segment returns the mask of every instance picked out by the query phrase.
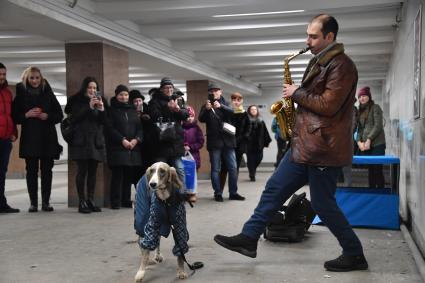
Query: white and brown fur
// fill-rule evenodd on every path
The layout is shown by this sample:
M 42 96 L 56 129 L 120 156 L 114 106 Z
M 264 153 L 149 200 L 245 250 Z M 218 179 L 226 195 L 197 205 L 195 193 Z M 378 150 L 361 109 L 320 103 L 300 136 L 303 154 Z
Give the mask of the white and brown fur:
M 173 194 L 173 190 L 180 189 L 184 186 L 177 175 L 175 168 L 171 167 L 166 163 L 162 162 L 157 162 L 147 169 L 146 174 L 146 179 L 149 189 L 155 192 L 158 198 L 165 201 L 167 199 Z M 146 273 L 146 268 L 149 262 L 150 251 L 146 249 L 141 248 L 141 264 L 136 274 L 135 279 L 136 282 L 142 282 L 143 279 Z M 188 276 L 184 269 L 184 262 L 182 257 L 178 255 L 177 260 L 177 277 L 180 279 L 186 279 Z M 159 245 L 155 252 L 154 263 L 162 262 L 163 258 L 160 252 Z

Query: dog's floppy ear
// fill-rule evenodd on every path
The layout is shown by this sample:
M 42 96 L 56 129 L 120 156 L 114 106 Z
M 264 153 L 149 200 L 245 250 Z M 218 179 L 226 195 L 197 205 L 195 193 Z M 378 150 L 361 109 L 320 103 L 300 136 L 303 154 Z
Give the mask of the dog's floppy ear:
M 151 166 L 147 168 L 146 171 L 145 176 L 146 174 L 146 181 L 148 185 L 150 178 L 151 180 L 152 174 L 152 169 L 151 171 L 152 166 Z
M 174 167 L 170 167 L 169 172 L 169 184 L 171 184 L 173 188 L 181 189 L 183 188 L 183 184 L 179 178 L 177 174 L 176 169 Z

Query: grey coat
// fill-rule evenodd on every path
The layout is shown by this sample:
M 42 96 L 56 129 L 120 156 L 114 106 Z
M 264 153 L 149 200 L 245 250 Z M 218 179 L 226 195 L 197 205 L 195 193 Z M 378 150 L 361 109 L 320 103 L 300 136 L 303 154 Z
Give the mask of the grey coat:
M 381 145 L 386 144 L 384 129 L 383 116 L 383 112 L 379 105 L 372 103 L 363 111 L 368 111 L 359 115 L 359 120 L 357 125 L 358 129 L 358 132 L 356 141 L 364 142 L 368 139 L 371 139 L 371 148 Z

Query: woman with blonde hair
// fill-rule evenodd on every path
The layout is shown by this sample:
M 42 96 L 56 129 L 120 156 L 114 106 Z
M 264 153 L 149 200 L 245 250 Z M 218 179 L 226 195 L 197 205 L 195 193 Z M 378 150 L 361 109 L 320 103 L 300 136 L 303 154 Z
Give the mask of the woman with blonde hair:
M 26 181 L 31 204 L 28 212 L 38 212 L 38 172 L 40 167 L 41 175 L 41 184 L 42 206 L 42 211 L 53 211 L 53 207 L 50 204 L 50 199 L 52 180 L 52 170 L 54 163 L 54 159 L 58 159 L 63 147 L 59 145 L 55 124 L 60 123 L 63 117 L 62 109 L 48 82 L 43 77 L 39 68 L 31 66 L 26 69 L 22 75 L 22 81 L 16 85 L 16 97 L 12 105 L 12 115 L 16 124 L 20 124 L 22 128 L 21 130 L 19 156 L 25 159 L 26 165 Z

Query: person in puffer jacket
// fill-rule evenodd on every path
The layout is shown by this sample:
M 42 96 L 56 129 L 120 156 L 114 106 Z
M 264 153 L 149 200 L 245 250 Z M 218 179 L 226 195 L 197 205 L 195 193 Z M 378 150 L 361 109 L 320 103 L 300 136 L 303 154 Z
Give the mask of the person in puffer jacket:
M 140 151 L 140 145 L 143 139 L 142 124 L 133 105 L 129 104 L 129 89 L 124 85 L 118 85 L 115 90 L 115 97 L 111 98 L 111 101 L 107 116 L 106 129 L 106 139 L 107 157 L 108 165 L 112 171 L 110 193 L 111 209 L 118 209 L 121 207 L 128 208 L 132 208 L 131 195 L 131 185 L 134 179 L 134 175 L 137 169 L 141 167 L 142 163 L 142 159 Z

